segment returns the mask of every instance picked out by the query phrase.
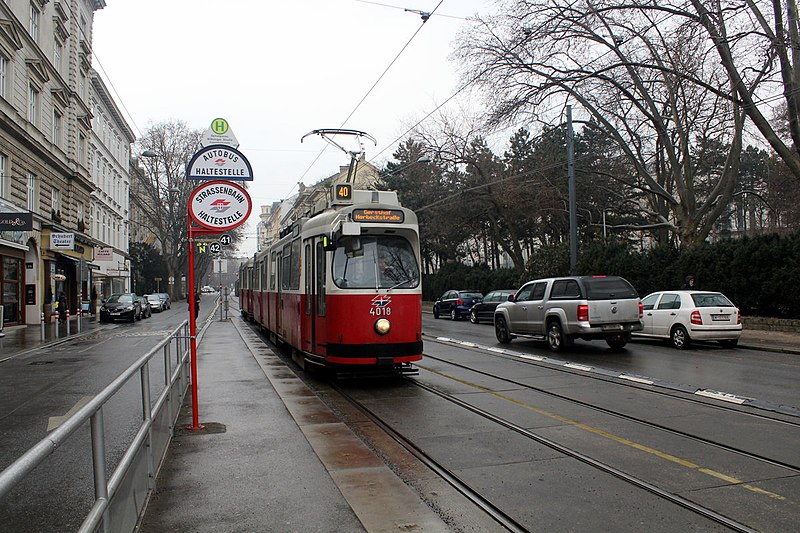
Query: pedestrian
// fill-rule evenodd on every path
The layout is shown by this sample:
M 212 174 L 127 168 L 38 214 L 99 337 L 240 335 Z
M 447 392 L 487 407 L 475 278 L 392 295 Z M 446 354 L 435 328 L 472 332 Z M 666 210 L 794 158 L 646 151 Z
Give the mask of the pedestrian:
M 688 275 L 685 279 L 685 283 L 683 287 L 681 288 L 688 290 L 694 290 L 696 286 L 695 281 L 695 279 L 693 275 Z
M 58 320 L 61 324 L 66 322 L 67 305 L 68 306 L 66 298 L 63 292 L 60 292 L 58 298 L 56 302 L 56 306 L 58 314 Z
M 199 290 L 195 290 L 195 294 L 194 298 L 195 302 L 195 317 L 199 316 L 200 304 L 200 292 Z M 191 310 L 191 303 L 189 300 L 188 305 L 188 309 Z

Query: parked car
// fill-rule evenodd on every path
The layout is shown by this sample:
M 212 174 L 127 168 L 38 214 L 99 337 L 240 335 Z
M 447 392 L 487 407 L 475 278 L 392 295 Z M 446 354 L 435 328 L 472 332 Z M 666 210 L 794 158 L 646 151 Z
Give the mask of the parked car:
M 481 320 L 489 322 L 493 322 L 494 312 L 498 304 L 508 301 L 509 296 L 514 294 L 517 290 L 496 290 L 488 293 L 481 302 L 474 304 L 470 310 L 470 322 L 477 325 Z
M 207 286 L 203 286 L 201 290 L 202 293 L 205 294 L 215 293 L 216 291 L 213 287 L 206 285 Z
M 100 309 L 100 322 L 112 322 L 118 319 L 124 319 L 133 322 L 137 320 L 141 320 L 142 314 L 142 306 L 136 294 L 132 293 L 113 293 L 108 299 L 104 300 Z
M 152 312 L 150 304 L 148 300 L 145 296 L 138 296 L 142 310 L 141 319 L 149 318 L 152 316 Z
M 496 337 L 500 343 L 507 343 L 517 336 L 546 341 L 551 351 L 558 352 L 570 346 L 577 337 L 585 340 L 604 339 L 610 348 L 620 349 L 630 340 L 632 332 L 641 330 L 642 305 L 637 292 L 626 279 L 616 276 L 580 276 L 572 277 L 538 279 L 526 283 L 507 302 L 499 304 L 495 311 L 494 320 Z
M 688 290 L 657 291 L 642 299 L 643 313 L 643 329 L 635 334 L 648 337 L 668 339 L 675 349 L 685 349 L 695 340 L 701 341 L 710 340 L 718 341 L 722 346 L 731 348 L 737 345 L 742 329 L 740 311 L 729 299 L 719 292 Z
M 159 313 L 167 309 L 166 305 L 167 301 L 163 299 L 159 294 L 150 294 L 145 296 L 152 311 L 159 312 Z
M 164 308 L 168 310 L 169 309 L 171 308 L 171 301 L 170 297 L 168 293 L 154 293 L 156 294 L 160 297 L 165 304 Z
M 469 317 L 471 307 L 475 304 L 483 300 L 483 295 L 479 291 L 470 289 L 471 290 L 450 290 L 446 292 L 438 299 L 433 303 L 433 316 L 437 319 L 441 316 L 448 316 L 453 320 Z

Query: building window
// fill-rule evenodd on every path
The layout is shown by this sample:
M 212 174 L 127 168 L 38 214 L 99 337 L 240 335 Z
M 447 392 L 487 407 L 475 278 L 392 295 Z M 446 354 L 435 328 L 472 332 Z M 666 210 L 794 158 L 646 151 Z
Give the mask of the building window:
M 28 119 L 32 124 L 36 125 L 38 120 L 39 98 L 39 92 L 33 85 L 29 85 L 29 94 Z
M 31 172 L 27 172 L 26 186 L 27 192 L 27 206 L 28 210 L 32 212 L 36 212 L 38 208 L 38 189 L 36 176 Z
M 51 192 L 51 209 L 54 214 L 60 213 L 60 190 L 54 187 Z
M 52 141 L 56 146 L 61 146 L 62 130 L 62 116 L 55 107 L 53 110 L 52 131 Z
M 29 31 L 32 38 L 35 42 L 39 42 L 40 13 L 39 9 L 31 2 L 30 8 Z
M 85 148 L 86 140 L 85 136 L 81 133 L 78 140 L 78 160 L 80 164 L 85 166 Z
M 63 45 L 57 38 L 54 42 L 53 63 L 55 68 L 57 72 L 61 73 L 62 65 Z
M 6 98 L 7 77 L 8 69 L 8 61 L 4 55 L 0 55 L 0 97 Z
M 9 199 L 10 195 L 10 181 L 8 177 L 8 157 L 4 154 L 0 153 L 0 198 Z
M 77 207 L 78 229 L 78 231 L 86 232 L 86 205 L 82 202 L 78 202 Z

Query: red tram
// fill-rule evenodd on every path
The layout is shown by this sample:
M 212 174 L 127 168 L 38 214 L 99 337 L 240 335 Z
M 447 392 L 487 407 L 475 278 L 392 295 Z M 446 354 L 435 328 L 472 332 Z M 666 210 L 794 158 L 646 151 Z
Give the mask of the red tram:
M 332 188 L 330 201 L 324 201 L 309 217 L 301 218 L 283 231 L 279 240 L 240 266 L 239 295 L 242 315 L 267 330 L 273 343 L 290 345 L 293 359 L 303 366 L 314 365 L 342 373 L 384 372 L 401 373 L 416 372 L 411 363 L 422 359 L 420 247 L 416 214 L 400 205 L 395 192 L 354 190 L 350 184 L 337 184 Z

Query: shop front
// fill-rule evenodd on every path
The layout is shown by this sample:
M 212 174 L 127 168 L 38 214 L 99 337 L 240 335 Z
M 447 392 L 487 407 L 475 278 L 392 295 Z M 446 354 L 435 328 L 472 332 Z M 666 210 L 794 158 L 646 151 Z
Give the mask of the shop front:
M 26 255 L 30 249 L 26 239 L 33 228 L 32 214 L 28 212 L 11 211 L 9 206 L 2 204 L 0 211 L 0 307 L 2 315 L 2 326 L 13 326 L 25 323 Z
M 47 322 L 55 310 L 54 303 L 62 293 L 67 300 L 67 307 L 72 314 L 83 308 L 83 301 L 88 299 L 88 292 L 91 286 L 89 263 L 92 258 L 93 247 L 86 239 L 69 232 L 56 232 L 49 229 L 42 229 L 42 260 L 44 277 L 43 282 L 43 310 Z
M 92 275 L 93 279 L 92 296 L 93 304 L 96 308 L 99 301 L 115 293 L 130 292 L 130 263 L 129 258 L 111 247 L 103 246 L 95 247 Z

